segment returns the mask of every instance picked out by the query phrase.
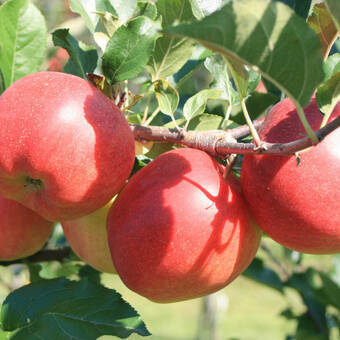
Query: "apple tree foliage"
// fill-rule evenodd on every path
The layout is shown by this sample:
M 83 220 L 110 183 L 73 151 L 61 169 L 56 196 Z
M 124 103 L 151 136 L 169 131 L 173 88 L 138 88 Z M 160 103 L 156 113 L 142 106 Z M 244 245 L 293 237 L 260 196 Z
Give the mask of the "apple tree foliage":
M 309 0 L 160 0 L 156 1 L 144 0 L 69 0 L 71 11 L 81 16 L 91 38 L 88 45 L 79 40 L 66 29 L 58 29 L 48 35 L 44 16 L 30 0 L 3 0 L 0 9 L 0 93 L 21 77 L 44 69 L 48 38 L 55 46 L 65 48 L 70 56 L 63 71 L 92 81 L 119 104 L 131 124 L 183 128 L 187 131 L 205 131 L 237 127 L 259 117 L 284 96 L 289 96 L 298 108 L 304 107 L 316 90 L 319 108 L 327 117 L 340 99 L 340 57 L 338 36 L 340 28 L 340 4 L 338 0 L 313 1 Z M 3 302 L 0 315 L 1 339 L 94 339 L 102 335 L 113 335 L 123 339 L 133 333 L 145 336 L 150 335 L 140 315 L 116 292 L 101 285 L 98 272 L 77 262 L 74 254 L 65 253 L 59 258 L 60 264 L 57 270 L 50 268 L 44 257 L 45 248 L 41 254 L 21 261 L 29 267 L 31 283 L 12 292 Z M 335 254 L 332 268 L 322 271 L 304 264 L 304 255 L 284 249 L 279 259 L 263 244 L 264 256 L 256 258 L 243 275 L 285 295 L 287 291 L 293 289 L 299 294 L 305 306 L 303 313 L 289 309 L 282 311 L 282 317 L 296 320 L 296 334 L 287 334 L 285 339 L 333 339 L 340 334 L 340 256 Z M 142 151 L 136 158 L 135 173 L 159 154 L 172 147 L 171 143 L 158 145 L 142 144 Z M 266 88 L 265 92 L 257 91 L 261 79 Z M 241 159 L 234 166 L 235 173 L 240 171 Z M 306 123 L 306 133 L 313 139 L 313 133 Z M 304 116 L 300 109 L 302 122 Z

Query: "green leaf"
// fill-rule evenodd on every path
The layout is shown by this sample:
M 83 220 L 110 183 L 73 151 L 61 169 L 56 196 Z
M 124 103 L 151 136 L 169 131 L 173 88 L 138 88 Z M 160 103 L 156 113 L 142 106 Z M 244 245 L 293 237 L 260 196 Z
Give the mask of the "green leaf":
M 333 306 L 339 310 L 340 310 L 340 286 L 328 276 L 325 273 L 319 272 L 322 282 L 322 288 L 317 290 L 316 292 L 316 296 L 319 300 L 325 304 L 328 304 Z
M 124 338 L 134 333 L 144 336 L 149 335 L 145 325 L 138 314 L 128 303 L 123 300 L 119 294 L 102 286 L 86 280 L 79 281 L 79 282 L 62 279 L 45 280 L 27 285 L 11 293 L 3 303 L 0 316 L 2 327 L 5 331 L 11 331 L 9 339 L 14 340 L 41 339 L 57 340 L 64 339 L 72 339 L 93 340 L 102 335 L 112 335 Z
M 133 15 L 137 8 L 137 0 L 113 0 L 115 1 L 111 1 L 120 20 L 123 24 L 127 22 Z
M 184 105 L 183 110 L 183 114 L 184 116 L 187 120 L 188 121 L 197 116 L 203 114 L 206 106 L 207 101 L 210 99 L 219 99 L 223 91 L 210 89 L 204 89 L 206 90 L 202 90 L 193 96 L 188 99 Z
M 148 17 L 152 20 L 156 20 L 158 15 L 158 13 L 157 8 L 155 4 L 149 0 L 138 1 L 138 7 L 140 11 L 139 14 L 140 15 Z
M 9 0 L 0 7 L 0 67 L 4 79 L 5 87 L 7 87 L 17 80 L 27 75 L 38 71 L 44 57 L 46 47 L 47 35 L 47 31 L 45 19 L 37 8 L 27 0 Z
M 310 26 L 315 32 L 318 35 L 323 46 L 322 53 L 326 58 L 337 34 L 337 29 L 329 12 L 325 4 L 323 3 L 314 5 L 312 15 L 309 17 L 308 22 Z
M 335 106 L 340 100 L 340 71 L 336 72 L 326 83 L 319 87 L 317 93 L 316 97 L 317 103 L 320 109 L 325 115 L 329 117 L 333 110 Z
M 222 7 L 226 4 L 232 0 L 191 0 L 192 9 L 194 14 L 196 18 L 201 19 L 206 16 L 211 14 Z
M 309 14 L 310 9 L 312 4 L 312 0 L 295 0 L 294 6 L 294 10 L 296 13 L 298 15 L 304 19 L 307 19 Z
M 161 79 L 155 82 L 154 85 L 156 97 L 161 111 L 165 114 L 171 117 L 173 117 L 176 110 L 178 106 L 179 100 L 179 96 L 177 90 L 170 85 L 170 83 L 165 80 Z
M 191 56 L 194 50 L 195 44 L 192 40 L 186 38 L 162 37 L 156 41 L 155 50 L 151 58 L 147 68 L 153 79 L 155 80 L 169 76 L 177 72 Z M 162 28 L 178 22 L 194 20 L 195 18 L 192 12 L 189 0 L 174 0 L 170 1 L 166 0 L 158 0 L 156 4 L 158 12 L 162 17 Z
M 83 1 L 85 0 L 69 0 L 70 7 L 72 11 L 81 15 L 87 27 L 92 33 L 95 32 L 100 18 L 95 12 L 106 12 L 110 13 L 115 16 L 117 16 L 117 14 L 110 1 L 111 0 L 103 0 L 99 1 L 89 0 Z
M 127 26 L 120 26 L 112 37 L 108 43 L 103 57 L 102 64 L 104 75 L 111 84 L 119 82 L 124 80 L 133 78 L 143 71 L 154 49 L 155 41 L 158 36 L 157 30 L 159 27 L 158 23 L 153 21 L 147 17 L 143 17 L 141 16 L 129 22 Z
M 319 39 L 310 27 L 288 7 L 281 3 L 268 0 L 242 0 L 229 3 L 220 10 L 205 18 L 198 23 L 182 24 L 166 28 L 165 33 L 175 36 L 188 37 L 193 38 L 205 46 L 228 57 L 235 58 L 241 62 L 256 68 L 261 74 L 283 90 L 303 107 L 307 105 L 317 85 L 322 82 L 324 76 L 322 68 L 321 45 Z
M 339 71 L 340 71 L 340 53 L 336 53 L 327 58 L 327 59 L 324 64 L 325 77 L 325 81 L 329 80 L 333 75 Z
M 336 26 L 338 30 L 339 33 L 340 31 L 340 2 L 337 0 L 325 0 L 325 2 L 334 21 L 334 23 Z
M 198 116 L 197 116 L 191 120 L 188 126 L 188 130 L 204 131 L 209 130 L 216 130 L 220 128 L 222 124 L 223 120 L 223 117 L 217 115 L 204 113 Z
M 255 258 L 252 262 L 250 266 L 243 272 L 243 275 L 251 279 L 266 285 L 277 290 L 282 293 L 284 285 L 277 273 L 271 269 L 265 266 L 263 260 L 259 259 L 260 258 Z
M 68 29 L 58 29 L 52 33 L 52 38 L 55 46 L 59 46 L 65 48 L 68 52 L 70 56 L 69 60 L 65 66 L 64 69 L 65 72 L 87 79 L 86 73 L 93 73 L 97 65 L 98 55 L 96 49 L 93 47 L 80 43 L 70 34 Z

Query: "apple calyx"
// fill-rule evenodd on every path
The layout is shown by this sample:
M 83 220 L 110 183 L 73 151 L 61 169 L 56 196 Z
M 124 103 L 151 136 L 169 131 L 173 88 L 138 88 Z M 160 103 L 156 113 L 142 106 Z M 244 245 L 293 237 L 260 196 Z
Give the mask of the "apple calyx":
M 35 191 L 39 190 L 43 185 L 43 183 L 41 179 L 36 179 L 29 176 L 27 176 L 25 180 L 27 182 L 24 185 L 25 188 L 29 188 L 34 190 Z

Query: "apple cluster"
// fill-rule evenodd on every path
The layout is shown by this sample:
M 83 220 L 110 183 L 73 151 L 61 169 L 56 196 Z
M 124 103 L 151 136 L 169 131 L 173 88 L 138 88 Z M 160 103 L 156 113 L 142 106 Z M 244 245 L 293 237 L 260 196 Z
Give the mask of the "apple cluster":
M 103 272 L 117 273 L 125 284 L 135 292 L 156 302 L 172 302 L 195 298 L 212 293 L 226 286 L 244 271 L 256 255 L 260 242 L 262 230 L 275 240 L 287 247 L 298 251 L 320 254 L 340 252 L 340 147 L 340 129 L 335 130 L 316 146 L 301 153 L 298 162 L 296 156 L 279 156 L 250 155 L 244 157 L 240 181 L 231 174 L 225 176 L 225 168 L 205 152 L 189 148 L 180 148 L 162 154 L 129 179 L 135 157 L 134 138 L 126 119 L 110 99 L 84 79 L 63 73 L 41 72 L 22 78 L 9 87 L 0 98 L 0 261 L 13 260 L 31 255 L 42 247 L 52 231 L 54 221 L 61 222 L 66 237 L 74 252 L 87 263 Z M 275 106 L 268 115 L 259 135 L 263 141 L 278 143 L 289 142 L 299 138 L 304 131 L 291 100 L 283 100 Z M 320 126 L 322 117 L 314 99 L 305 111 L 308 119 L 315 130 Z M 334 110 L 331 120 L 340 115 L 340 103 Z

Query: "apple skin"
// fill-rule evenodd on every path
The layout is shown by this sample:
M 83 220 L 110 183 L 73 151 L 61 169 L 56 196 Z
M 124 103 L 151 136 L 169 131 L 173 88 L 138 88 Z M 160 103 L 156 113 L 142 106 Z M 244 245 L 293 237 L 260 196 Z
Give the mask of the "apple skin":
M 108 240 L 106 224 L 107 213 L 112 204 L 113 200 L 111 200 L 108 204 L 91 214 L 72 220 L 62 222 L 63 231 L 68 242 L 73 251 L 85 262 L 96 269 L 102 272 L 112 273 L 116 273 L 111 256 L 108 244 Z
M 328 254 L 340 252 L 340 149 L 340 129 L 338 128 L 330 134 L 321 142 L 308 150 L 300 152 L 300 162 L 298 166 L 296 156 L 246 155 L 243 161 L 241 176 L 241 184 L 242 190 L 255 220 L 263 231 L 276 241 L 289 249 L 312 254 Z M 302 138 L 305 132 L 296 112 L 295 107 L 290 99 L 285 99 L 273 107 L 266 119 L 259 133 L 260 138 L 265 141 L 283 143 L 292 141 Z M 314 130 L 319 128 L 323 117 L 320 112 L 314 98 L 310 104 L 304 109 L 307 119 Z M 331 120 L 340 115 L 340 102 L 332 112 Z
M 11 261 L 29 256 L 40 250 L 46 242 L 52 232 L 54 224 L 53 223 L 42 218 L 41 216 L 17 202 L 0 196 L 0 261 Z
M 260 230 L 253 224 L 235 178 L 231 176 L 228 182 L 221 176 L 221 167 L 208 155 L 202 151 L 188 148 L 184 148 L 164 153 L 135 174 L 121 192 L 109 212 L 107 220 L 109 245 L 114 264 L 118 274 L 127 287 L 150 300 L 161 303 L 173 302 L 205 296 L 222 288 L 232 281 L 250 264 L 258 249 L 261 236 Z
M 107 97 L 86 80 L 72 75 L 56 72 L 41 72 L 24 77 L 13 84 L 0 96 L 0 195 L 16 200 L 40 214 L 48 220 L 61 221 L 76 218 L 90 213 L 105 205 L 122 187 L 129 175 L 134 163 L 134 137 L 123 114 Z

